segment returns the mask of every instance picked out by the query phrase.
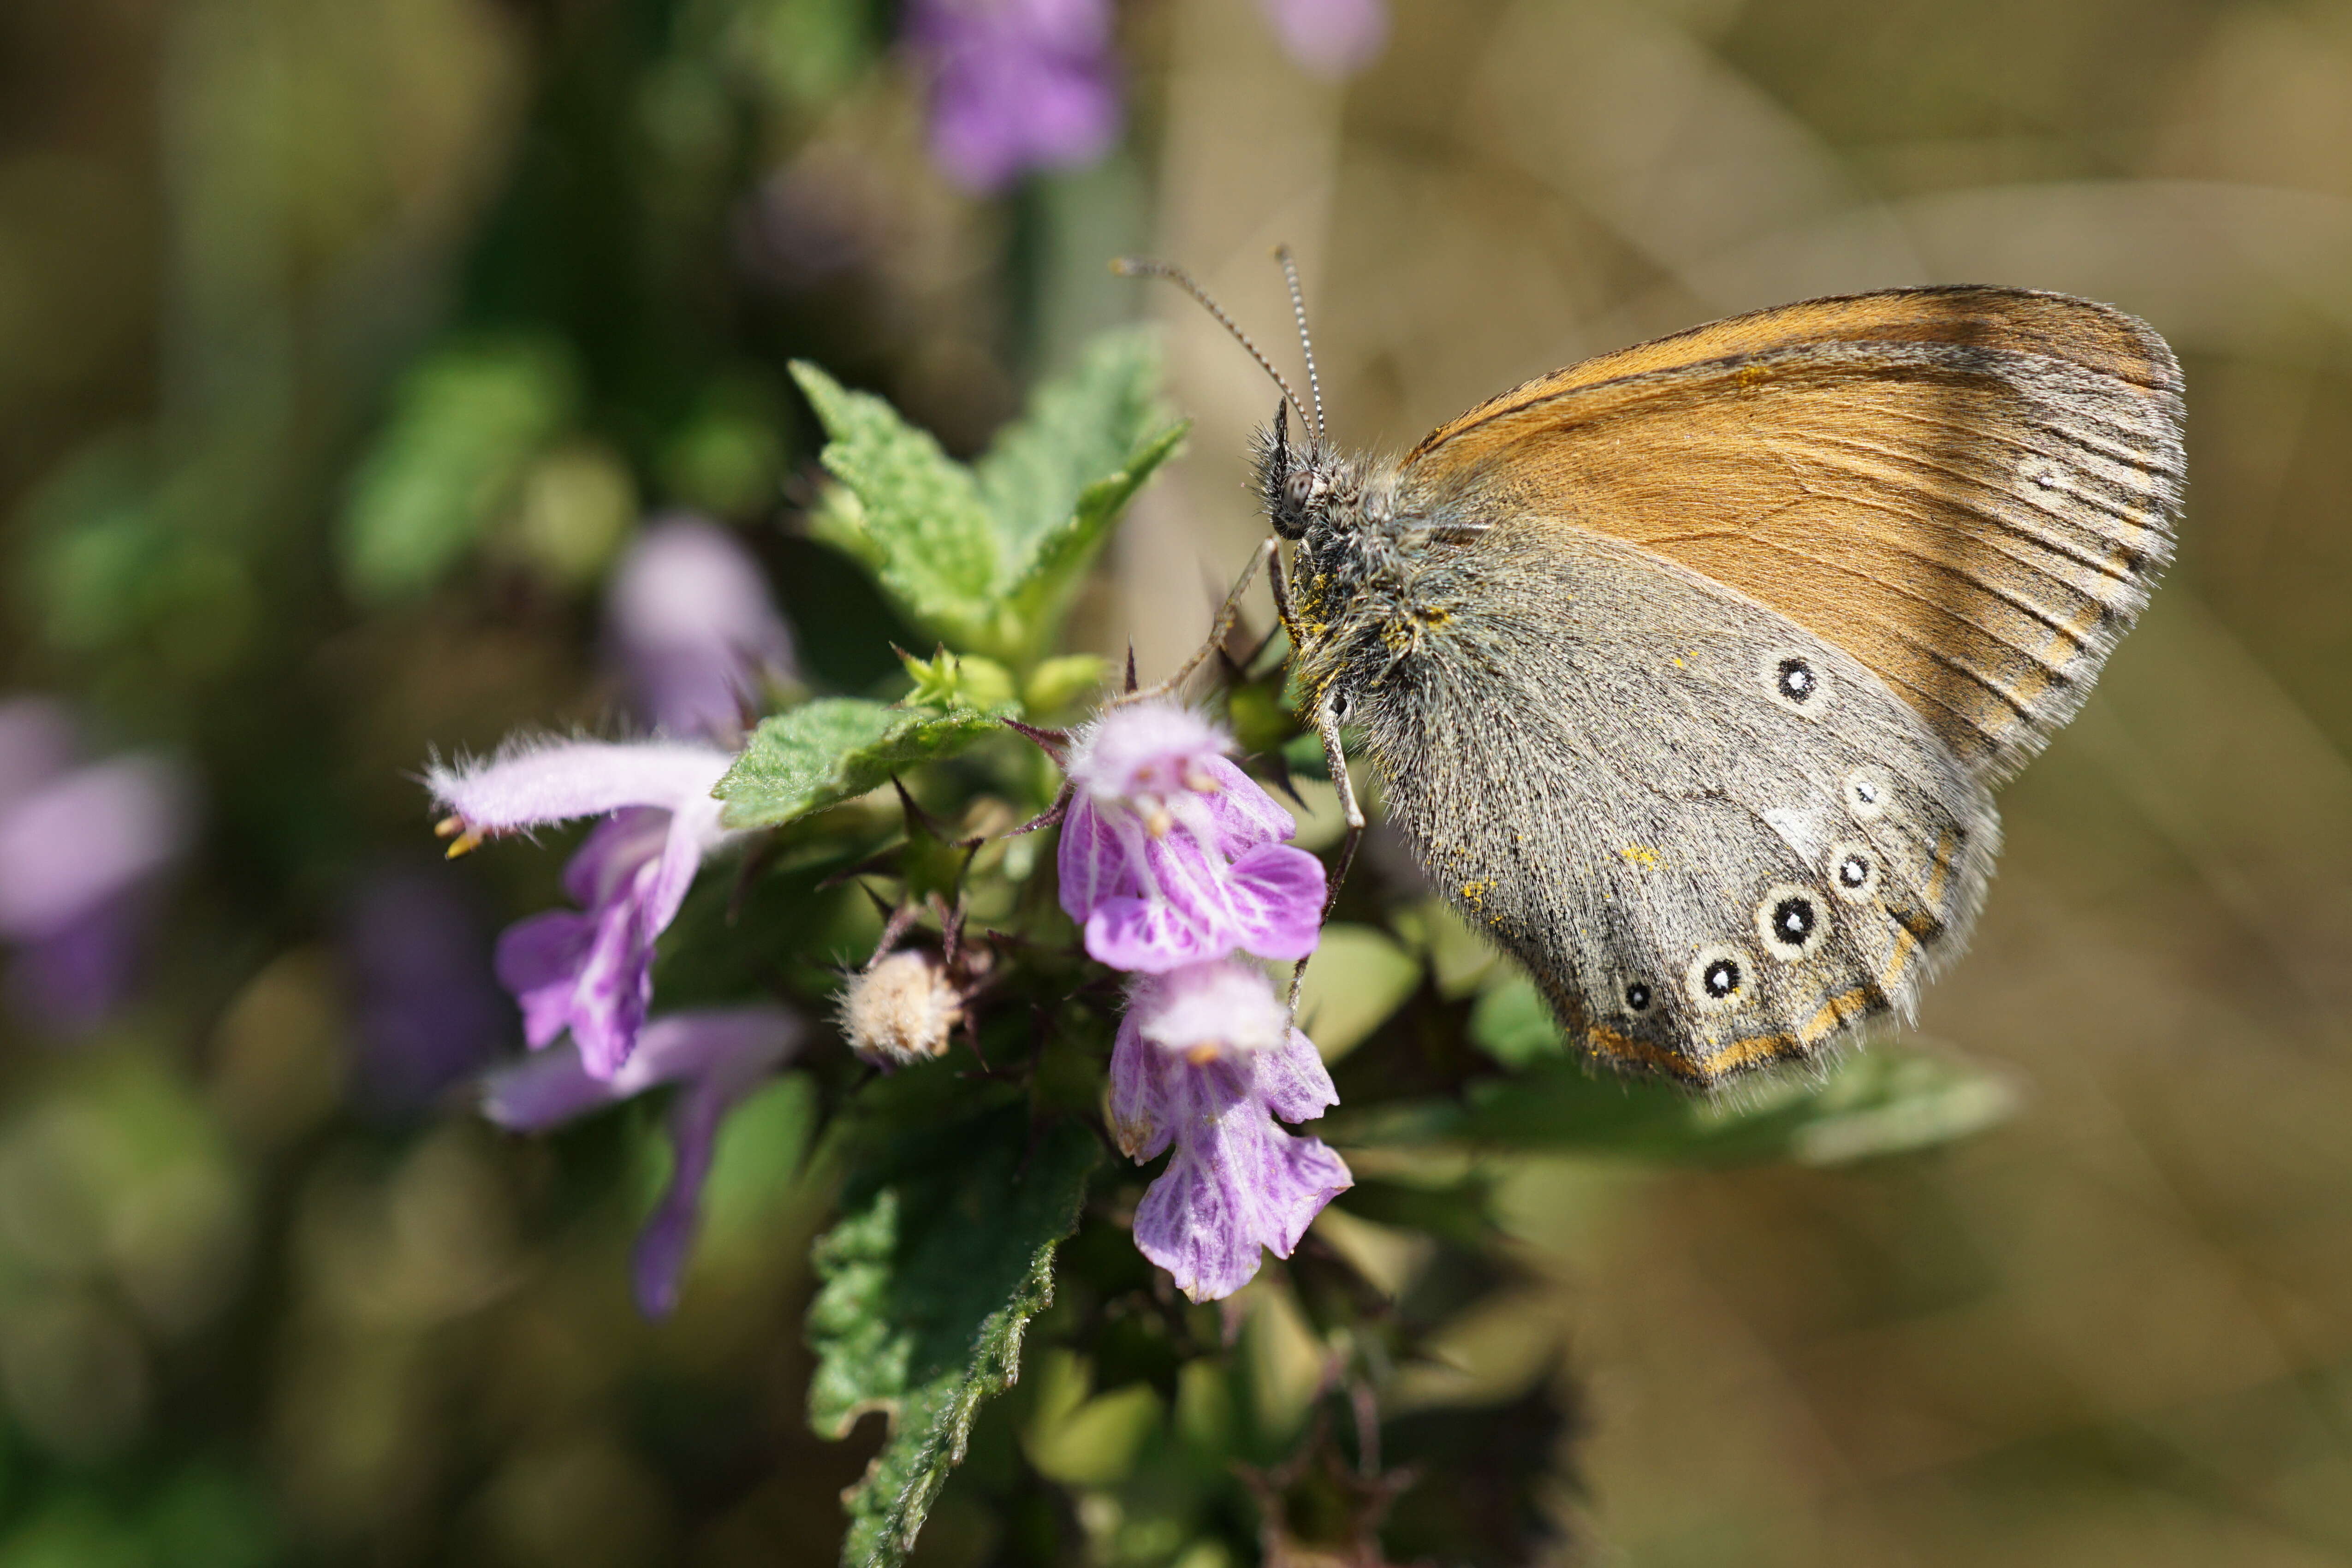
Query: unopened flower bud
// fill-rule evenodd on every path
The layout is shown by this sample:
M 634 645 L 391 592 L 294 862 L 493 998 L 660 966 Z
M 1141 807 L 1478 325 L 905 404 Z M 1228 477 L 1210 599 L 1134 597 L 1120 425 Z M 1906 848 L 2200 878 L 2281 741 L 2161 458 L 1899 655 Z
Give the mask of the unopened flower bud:
M 841 994 L 838 1017 L 845 1037 L 859 1056 L 880 1066 L 903 1066 L 943 1055 L 964 1016 L 962 997 L 935 953 L 911 948 L 892 952 L 849 979 Z

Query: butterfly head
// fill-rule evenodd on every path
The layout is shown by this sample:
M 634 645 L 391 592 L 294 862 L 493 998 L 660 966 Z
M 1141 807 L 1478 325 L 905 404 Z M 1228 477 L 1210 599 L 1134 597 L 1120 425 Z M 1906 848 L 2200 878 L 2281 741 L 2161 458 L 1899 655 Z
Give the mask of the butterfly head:
M 1257 477 L 1264 505 L 1274 531 L 1286 541 L 1300 541 L 1327 521 L 1340 479 L 1321 441 L 1310 431 L 1302 431 L 1302 440 L 1291 443 L 1288 420 L 1289 405 L 1286 400 L 1279 403 L 1272 426 L 1259 435 L 1256 457 Z

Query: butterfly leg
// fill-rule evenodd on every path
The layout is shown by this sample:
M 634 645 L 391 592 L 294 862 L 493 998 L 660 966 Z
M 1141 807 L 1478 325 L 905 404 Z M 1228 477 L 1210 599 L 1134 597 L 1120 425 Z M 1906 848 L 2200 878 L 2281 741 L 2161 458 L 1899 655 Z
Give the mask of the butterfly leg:
M 1342 742 L 1339 708 L 1336 700 L 1328 696 L 1318 710 L 1317 726 L 1331 780 L 1342 805 L 1346 827 L 1329 883 L 1323 916 L 1328 919 L 1338 900 L 1367 822 L 1349 779 Z
M 1220 609 L 1207 638 L 1174 674 L 1143 691 L 1130 691 L 1112 700 L 1112 706 L 1166 697 L 1179 689 L 1223 642 L 1238 616 L 1241 602 L 1255 574 L 1278 547 L 1278 540 L 1269 537 L 1250 559 Z

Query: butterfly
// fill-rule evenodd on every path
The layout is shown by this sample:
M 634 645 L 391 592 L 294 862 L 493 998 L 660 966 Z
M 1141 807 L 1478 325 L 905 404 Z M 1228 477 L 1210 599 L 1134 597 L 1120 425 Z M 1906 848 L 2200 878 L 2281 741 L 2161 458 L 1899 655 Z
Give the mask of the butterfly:
M 1349 853 L 1361 826 L 1340 735 L 1353 728 L 1383 777 L 1385 811 L 1443 895 L 1528 971 L 1574 1045 L 1600 1066 L 1709 1088 L 1753 1068 L 1822 1057 L 1887 1016 L 1909 1017 L 1923 985 L 1961 952 L 1983 899 L 2000 837 L 1990 788 L 2028 762 L 2077 709 L 2170 557 L 2185 484 L 2181 376 L 2168 346 L 2146 324 L 2102 303 L 2006 287 L 1933 287 L 1816 300 L 1738 316 L 1595 358 L 1526 383 L 1441 426 L 1399 460 L 1342 452 L 1328 441 L 1309 345 L 1313 419 L 1288 389 L 1255 454 L 1264 507 L 1292 563 L 1270 563 L 1301 689 L 1349 815 Z

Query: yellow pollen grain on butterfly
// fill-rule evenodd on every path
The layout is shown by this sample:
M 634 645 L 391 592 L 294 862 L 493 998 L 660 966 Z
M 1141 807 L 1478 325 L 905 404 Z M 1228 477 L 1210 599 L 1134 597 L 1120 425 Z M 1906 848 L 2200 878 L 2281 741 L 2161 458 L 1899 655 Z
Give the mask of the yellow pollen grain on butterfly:
M 1621 857 L 1629 862 L 1647 869 L 1657 869 L 1662 864 L 1662 858 L 1656 850 L 1649 847 L 1639 845 L 1629 845 L 1620 848 Z
M 1459 895 L 1475 908 L 1483 906 L 1483 900 L 1486 893 L 1492 889 L 1494 883 L 1490 880 L 1475 880 L 1462 883 L 1458 889 Z

